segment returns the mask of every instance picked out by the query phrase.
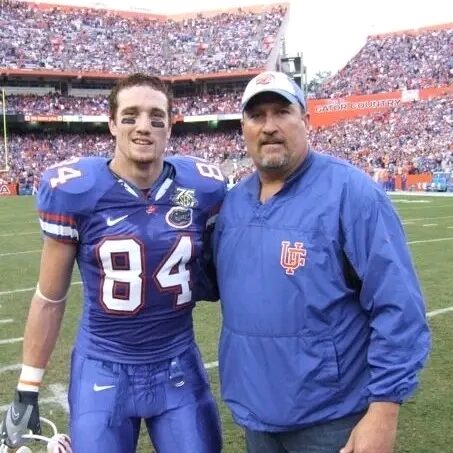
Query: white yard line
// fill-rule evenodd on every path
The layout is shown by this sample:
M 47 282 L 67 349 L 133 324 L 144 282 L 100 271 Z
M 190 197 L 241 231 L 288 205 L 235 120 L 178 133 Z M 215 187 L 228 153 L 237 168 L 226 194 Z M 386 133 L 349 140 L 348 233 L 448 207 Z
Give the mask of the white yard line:
M 398 203 L 398 200 L 392 200 L 392 201 L 397 203 L 398 205 L 398 211 L 405 211 L 405 214 L 408 214 L 408 211 L 411 211 L 416 209 L 420 210 L 421 209 L 433 209 L 450 207 L 452 206 L 451 204 L 437 205 L 429 205 L 430 201 L 419 205 L 414 203 L 415 204 L 406 204 L 403 202 Z
M 23 364 L 15 364 L 13 365 L 5 366 L 0 368 L 0 374 L 10 371 L 16 371 L 21 369 L 22 365 Z
M 0 319 L 0 324 L 6 324 L 14 322 L 14 319 Z
M 0 296 L 5 295 L 13 294 L 17 293 L 26 292 L 34 290 L 36 290 L 36 286 L 34 286 L 34 287 L 18 289 L 15 290 L 5 291 L 0 292 Z
M 429 318 L 442 314 L 452 311 L 453 311 L 453 307 L 448 307 L 446 308 L 434 310 L 430 312 L 427 313 L 427 317 Z
M 39 234 L 42 232 L 38 231 L 32 231 L 34 232 L 30 232 L 14 233 L 0 234 L 0 237 L 11 237 L 16 236 L 33 235 Z
M 67 389 L 66 385 L 58 383 L 54 384 L 52 384 L 48 387 L 53 394 L 54 395 L 52 399 L 53 401 L 54 402 L 58 404 L 64 409 L 67 414 L 69 414 L 69 408 L 67 396 Z M 42 402 L 40 399 L 40 403 Z
M 442 238 L 423 240 L 414 241 L 410 241 L 407 243 L 411 245 L 414 244 L 424 243 L 437 242 L 448 241 L 453 240 L 453 237 L 448 237 L 450 238 Z M 1 292 L 0 294 L 1 296 Z
M 448 219 L 453 218 L 453 216 L 441 216 L 439 217 L 433 217 L 415 218 L 405 219 L 405 222 L 426 221 L 429 221 L 441 219 Z
M 14 338 L 2 340 L 0 340 L 0 345 L 7 344 L 22 342 L 23 341 L 23 337 L 17 337 L 19 338 Z
M 204 364 L 205 369 L 210 369 L 217 368 L 218 366 L 218 361 L 212 361 L 214 362 L 209 362 Z
M 28 254 L 37 253 L 41 252 L 41 249 L 34 249 L 36 250 L 31 250 L 16 252 L 1 253 L 0 256 L 0 257 L 11 256 L 19 255 L 24 254 Z
M 66 413 L 69 413 L 69 409 L 67 401 L 67 387 L 63 384 L 52 384 L 48 387 L 53 396 L 45 398 L 40 398 L 39 401 L 40 405 L 45 404 L 56 404 L 60 406 L 64 409 Z M 3 413 L 9 408 L 9 404 L 0 407 L 0 412 Z
M 36 286 L 33 287 L 25 288 L 7 291 L 0 291 L 0 296 L 13 294 L 16 293 L 27 292 L 36 290 Z M 80 281 L 76 281 L 71 283 L 71 287 L 73 285 L 79 285 L 83 283 Z
M 429 224 L 424 224 L 421 226 L 425 227 L 429 227 L 436 226 L 439 224 L 433 223 Z
M 39 227 L 39 223 L 36 219 L 34 220 L 19 221 L 9 222 L 0 222 L 0 228 L 2 228 L 6 225 L 15 225 L 32 224 L 32 223 L 35 224 Z

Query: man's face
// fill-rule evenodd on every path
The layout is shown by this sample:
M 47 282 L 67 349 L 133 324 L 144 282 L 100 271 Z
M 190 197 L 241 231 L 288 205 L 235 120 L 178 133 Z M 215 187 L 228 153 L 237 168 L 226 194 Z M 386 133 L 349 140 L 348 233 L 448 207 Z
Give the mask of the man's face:
M 283 97 L 273 93 L 262 93 L 252 98 L 244 112 L 242 124 L 244 139 L 248 152 L 259 172 L 285 178 L 295 170 L 304 159 L 308 151 L 307 139 L 308 121 L 308 116 L 299 105 L 291 104 Z
M 109 120 L 109 127 L 112 134 L 116 139 L 115 157 L 128 164 L 147 164 L 162 161 L 167 142 L 171 131 L 167 112 L 168 100 L 164 93 L 147 86 L 133 86 L 122 90 L 118 93 L 117 102 L 118 106 L 115 118 Z

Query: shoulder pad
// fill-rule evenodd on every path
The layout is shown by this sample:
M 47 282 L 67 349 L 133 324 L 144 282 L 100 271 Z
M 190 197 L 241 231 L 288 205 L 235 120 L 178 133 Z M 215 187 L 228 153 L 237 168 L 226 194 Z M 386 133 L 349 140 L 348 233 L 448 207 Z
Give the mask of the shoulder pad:
M 93 205 L 95 195 L 101 191 L 96 190 L 102 182 L 102 166 L 105 166 L 107 160 L 103 158 L 74 158 L 59 163 L 50 167 L 44 172 L 40 182 L 38 197 L 38 210 L 51 211 L 56 209 L 69 212 L 81 212 L 89 206 Z
M 226 184 L 225 178 L 219 166 L 201 158 L 186 156 L 173 156 L 165 160 L 175 167 L 177 179 L 188 179 L 196 182 L 201 185 L 205 185 L 203 183 L 211 184 L 215 183 L 222 186 Z
M 225 196 L 226 190 L 226 181 L 219 167 L 203 159 L 181 156 L 175 156 L 166 160 L 175 168 L 175 184 L 179 187 L 175 190 L 183 191 L 193 192 L 192 196 L 197 197 L 206 212 L 212 212 L 217 211 Z
M 107 163 L 105 158 L 73 158 L 58 163 L 50 167 L 44 172 L 40 183 L 49 185 L 51 190 L 56 189 L 70 193 L 83 193 L 89 190 L 99 178 L 99 168 Z

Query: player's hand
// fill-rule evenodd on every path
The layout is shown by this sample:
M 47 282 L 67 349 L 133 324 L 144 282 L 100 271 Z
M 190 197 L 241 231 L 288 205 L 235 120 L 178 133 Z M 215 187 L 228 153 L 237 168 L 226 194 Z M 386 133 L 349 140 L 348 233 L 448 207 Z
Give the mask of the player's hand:
M 23 434 L 28 434 L 30 430 L 35 434 L 41 434 L 41 430 L 39 414 L 38 399 L 38 392 L 16 391 L 15 398 L 8 409 L 3 418 L 0 430 L 0 440 L 9 447 L 16 448 L 26 443 L 27 439 L 22 438 Z

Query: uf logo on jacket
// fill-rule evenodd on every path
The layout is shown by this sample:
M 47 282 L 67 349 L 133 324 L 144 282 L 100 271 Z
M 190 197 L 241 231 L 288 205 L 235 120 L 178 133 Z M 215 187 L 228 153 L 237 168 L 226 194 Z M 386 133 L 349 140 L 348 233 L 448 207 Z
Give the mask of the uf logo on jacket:
M 282 241 L 281 258 L 280 262 L 282 267 L 284 268 L 287 275 L 294 275 L 294 271 L 300 267 L 305 265 L 305 259 L 307 252 L 303 246 L 303 242 L 295 242 L 294 247 L 290 247 L 290 241 Z

